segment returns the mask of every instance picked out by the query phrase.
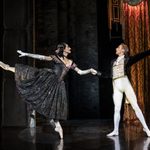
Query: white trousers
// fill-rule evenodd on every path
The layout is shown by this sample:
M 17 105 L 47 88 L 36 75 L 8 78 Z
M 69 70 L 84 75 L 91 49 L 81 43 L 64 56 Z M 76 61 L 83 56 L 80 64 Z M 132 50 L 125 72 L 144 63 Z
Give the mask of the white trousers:
M 143 128 L 148 129 L 147 125 L 146 124 L 145 120 L 140 108 L 139 107 L 137 103 L 137 99 L 135 93 L 127 76 L 126 76 L 113 80 L 113 99 L 115 107 L 114 110 L 114 130 L 117 131 L 118 131 L 120 119 L 120 113 L 122 102 L 123 97 L 123 93 L 125 93 L 126 96 L 131 105 L 134 110 L 136 115 L 140 121 L 143 126 Z

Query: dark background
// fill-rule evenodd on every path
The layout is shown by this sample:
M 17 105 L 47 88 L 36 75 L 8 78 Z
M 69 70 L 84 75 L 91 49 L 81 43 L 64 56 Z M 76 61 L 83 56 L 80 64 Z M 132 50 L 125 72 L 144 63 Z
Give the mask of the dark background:
M 29 58 L 18 58 L 17 49 L 22 49 L 23 51 L 47 55 L 55 49 L 57 44 L 62 41 L 67 42 L 72 48 L 72 58 L 80 69 L 85 69 L 92 67 L 99 70 L 105 74 L 109 74 L 110 64 L 111 59 L 114 57 L 114 52 L 115 48 L 120 41 L 121 35 L 121 24 L 112 24 L 112 30 L 110 31 L 108 27 L 108 0 L 38 0 L 34 1 L 28 0 L 2 0 L 0 3 L 1 11 L 0 16 L 1 20 L 0 29 L 0 60 L 13 66 L 17 63 L 22 63 L 40 67 L 47 66 L 47 62 L 35 61 Z M 66 81 L 67 88 L 69 99 L 68 98 L 69 108 L 69 112 L 68 119 L 112 119 L 113 115 L 112 87 L 110 78 L 100 78 L 90 75 L 80 76 L 72 70 L 68 75 Z M 0 97 L 1 103 L 0 102 L 1 110 L 0 108 L 2 126 L 23 126 L 27 124 L 27 106 L 20 98 L 15 87 L 14 73 L 3 71 L 1 68 L 0 73 L 0 87 L 1 93 Z

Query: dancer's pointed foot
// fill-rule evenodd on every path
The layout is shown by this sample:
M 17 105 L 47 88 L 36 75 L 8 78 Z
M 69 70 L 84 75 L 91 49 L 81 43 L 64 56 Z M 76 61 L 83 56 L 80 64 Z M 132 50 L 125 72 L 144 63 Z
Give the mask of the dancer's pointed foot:
M 143 131 L 146 132 L 147 136 L 150 137 L 150 130 L 148 129 L 143 128 Z
M 30 114 L 29 127 L 31 128 L 35 128 L 36 126 L 36 114 L 35 110 L 32 110 L 31 114 Z
M 63 139 L 63 131 L 61 127 L 57 126 L 56 125 L 55 131 L 59 133 L 60 139 Z
M 116 130 L 112 131 L 111 133 L 107 134 L 108 137 L 114 136 L 118 136 L 119 135 L 118 131 L 114 131 Z
M 35 118 L 30 118 L 29 128 L 30 127 L 31 128 L 35 128 L 36 126 L 36 122 Z
M 1 61 L 0 62 L 0 67 L 4 69 L 4 70 L 8 70 L 8 69 L 10 66 L 6 64 Z

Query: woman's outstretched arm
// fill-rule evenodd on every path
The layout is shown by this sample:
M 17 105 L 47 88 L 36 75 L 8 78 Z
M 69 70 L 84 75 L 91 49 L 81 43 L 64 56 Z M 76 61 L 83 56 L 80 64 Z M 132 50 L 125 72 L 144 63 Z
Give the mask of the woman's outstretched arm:
M 96 75 L 97 75 L 98 71 L 96 71 L 96 70 L 92 68 L 84 70 L 82 70 L 77 67 L 74 68 L 74 69 L 79 75 L 83 75 L 91 73 L 91 74 Z
M 51 61 L 52 59 L 52 57 L 50 56 L 46 56 L 37 54 L 27 53 L 20 51 L 22 50 L 17 50 L 17 53 L 21 54 L 18 56 L 20 57 L 24 57 L 25 56 L 37 59 L 42 60 Z
M 15 67 L 10 67 L 9 65 L 4 63 L 0 61 L 0 67 L 4 69 L 5 70 L 10 71 L 14 73 L 15 71 Z

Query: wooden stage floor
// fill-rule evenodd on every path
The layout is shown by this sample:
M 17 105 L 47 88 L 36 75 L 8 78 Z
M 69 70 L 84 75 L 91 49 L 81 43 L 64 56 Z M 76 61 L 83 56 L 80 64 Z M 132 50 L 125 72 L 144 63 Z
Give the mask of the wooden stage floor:
M 35 128 L 12 127 L 6 127 L 1 128 L 0 150 L 150 150 L 150 140 L 142 130 L 142 126 L 126 126 L 121 124 L 120 128 L 120 132 L 119 136 L 109 138 L 105 135 L 112 131 L 113 127 L 113 121 L 109 120 L 69 120 L 62 123 L 64 131 L 64 140 L 59 140 L 58 134 L 53 131 L 48 125 L 38 126 Z

